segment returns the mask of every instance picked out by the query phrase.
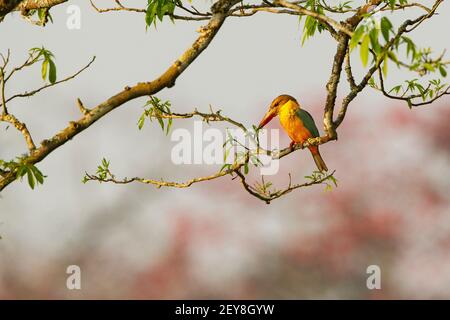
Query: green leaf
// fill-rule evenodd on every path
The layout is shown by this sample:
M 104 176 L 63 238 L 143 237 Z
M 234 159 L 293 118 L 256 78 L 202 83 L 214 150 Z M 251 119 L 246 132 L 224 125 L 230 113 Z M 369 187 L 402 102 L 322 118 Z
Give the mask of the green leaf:
M 310 16 L 306 16 L 305 23 L 303 29 L 302 41 L 301 42 L 303 46 L 306 40 L 314 35 L 316 31 L 322 32 L 325 29 L 323 25 L 318 21 L 314 18 Z M 323 8 L 319 3 L 318 5 L 317 0 L 307 0 L 305 4 L 304 3 L 304 7 L 310 10 L 319 14 L 323 14 Z M 302 16 L 299 17 L 299 23 L 301 20 Z
M 41 74 L 42 76 L 42 78 L 45 82 L 45 80 L 47 77 L 47 73 L 49 62 L 49 60 L 47 59 L 45 59 L 42 64 Z
M 145 111 L 140 117 L 138 121 L 138 127 L 140 131 L 143 127 L 145 122 Z
M 364 67 L 366 67 L 368 62 L 369 52 L 370 37 L 367 33 L 363 38 L 360 50 L 360 54 L 362 63 Z
M 146 11 L 145 21 L 146 23 L 146 27 L 148 27 L 151 25 L 155 18 L 157 8 L 155 3 L 149 1 L 149 4 Z
M 379 34 L 378 29 L 375 28 L 371 30 L 369 34 L 370 38 L 371 45 L 376 54 L 379 54 L 381 50 L 381 46 L 380 46 L 378 38 L 379 38 Z
M 439 67 L 440 75 L 441 73 L 442 77 L 446 77 L 447 76 L 447 72 L 443 66 L 441 64 Z
M 364 33 L 364 26 L 359 26 L 355 31 L 351 39 L 350 44 L 350 50 L 353 50 L 358 44 L 361 38 Z
M 32 170 L 28 167 L 26 167 L 26 168 L 28 183 L 31 189 L 34 189 L 35 185 L 35 181 Z
M 173 22 L 172 16 L 174 12 L 176 5 L 176 0 L 148 0 L 148 2 L 145 19 L 146 25 L 146 29 L 153 23 L 156 27 L 157 17 L 159 21 L 163 21 L 165 15 L 169 15 Z
M 102 158 L 102 164 L 103 168 L 108 169 L 110 163 L 106 158 Z
M 229 146 L 231 147 L 225 149 L 223 160 L 225 163 L 227 159 L 231 149 L 232 149 L 232 146 Z
M 164 122 L 160 116 L 157 116 L 157 119 L 163 131 L 164 131 Z
M 23 177 L 26 173 L 27 171 L 27 167 L 25 165 L 21 165 L 18 170 L 16 174 L 16 177 L 19 178 Z
M 49 64 L 50 68 L 49 69 L 49 80 L 52 84 L 56 82 L 56 66 L 53 60 L 49 59 Z
M 426 70 L 432 72 L 436 71 L 435 70 L 435 69 L 430 63 L 426 63 L 423 65 Z
M 395 91 L 397 95 L 400 90 L 401 90 L 402 86 L 403 85 L 398 85 L 394 87 L 388 92 L 390 93 L 394 91 Z
M 389 57 L 385 56 L 383 61 L 382 70 L 384 77 L 388 76 L 387 75 L 388 69 L 388 58 Z
M 43 184 L 44 182 L 44 177 L 42 173 L 36 166 L 32 165 L 30 167 L 32 171 L 34 176 L 39 184 Z
M 301 41 L 302 46 L 303 46 L 305 42 L 309 37 L 313 36 L 316 30 L 317 26 L 317 21 L 313 18 L 309 16 L 307 16 L 305 22 L 304 28 L 303 30 L 302 43 Z
M 390 59 L 394 61 L 397 65 L 398 66 L 399 66 L 399 62 L 397 56 L 392 51 L 388 51 L 388 53 L 387 53 Z
M 169 118 L 167 124 L 166 131 L 166 135 L 168 135 L 170 131 L 170 129 L 172 125 L 173 119 L 171 118 Z
M 381 28 L 382 34 L 386 42 L 390 41 L 389 40 L 389 36 L 390 32 L 393 28 L 393 26 L 389 19 L 387 17 L 383 17 L 381 20 Z
M 46 15 L 48 11 L 48 9 L 46 8 L 42 8 L 38 9 L 38 17 L 41 23 L 43 23 L 45 21 Z
M 158 6 L 157 15 L 159 20 L 162 21 L 167 10 L 167 6 L 162 5 L 162 1 L 161 0 L 158 4 Z
M 389 5 L 390 7 L 392 11 L 395 7 L 396 0 L 389 0 L 388 3 L 389 1 Z
M 337 180 L 332 174 L 329 178 L 333 183 L 335 186 L 336 188 L 338 186 L 337 181 Z
M 408 57 L 411 53 L 411 59 L 414 60 L 414 58 L 416 55 L 416 46 L 412 40 L 410 38 L 403 36 L 402 39 L 405 44 L 406 42 L 407 47 L 406 52 L 407 50 L 407 55 Z

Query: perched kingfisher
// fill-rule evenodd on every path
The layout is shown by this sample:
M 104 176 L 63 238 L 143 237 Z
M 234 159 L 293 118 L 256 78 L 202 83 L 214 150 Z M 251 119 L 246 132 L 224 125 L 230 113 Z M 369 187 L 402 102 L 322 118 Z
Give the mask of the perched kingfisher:
M 319 132 L 313 118 L 306 110 L 302 109 L 296 99 L 289 95 L 283 94 L 274 99 L 271 104 L 269 109 L 260 123 L 258 127 L 259 129 L 263 127 L 276 116 L 279 116 L 281 126 L 283 127 L 292 141 L 290 145 L 292 147 L 297 143 L 302 144 L 310 138 L 314 138 L 319 137 Z M 329 171 L 319 152 L 319 146 L 308 146 L 319 171 Z

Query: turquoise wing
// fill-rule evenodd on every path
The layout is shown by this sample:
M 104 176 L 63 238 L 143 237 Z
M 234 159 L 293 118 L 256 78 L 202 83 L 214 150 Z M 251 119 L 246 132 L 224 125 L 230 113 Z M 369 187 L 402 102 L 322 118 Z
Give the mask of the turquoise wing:
M 313 118 L 312 117 L 307 111 L 302 109 L 298 109 L 297 114 L 297 115 L 301 120 L 302 121 L 305 128 L 310 132 L 313 137 L 319 137 L 320 135 L 316 125 Z

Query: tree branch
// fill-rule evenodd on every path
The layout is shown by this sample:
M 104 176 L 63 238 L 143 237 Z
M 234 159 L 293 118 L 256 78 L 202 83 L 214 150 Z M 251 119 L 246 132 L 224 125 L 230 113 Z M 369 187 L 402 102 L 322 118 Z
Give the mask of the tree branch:
M 436 10 L 443 0 L 437 0 L 434 5 L 432 10 L 428 13 L 421 16 L 413 20 L 408 20 L 403 23 L 398 29 L 394 37 L 390 39 L 381 50 L 380 58 L 376 58 L 375 64 L 370 68 L 361 81 L 361 82 L 351 89 L 350 93 L 344 98 L 338 115 L 336 121 L 334 121 L 333 126 L 334 129 L 340 126 L 340 125 L 344 119 L 349 105 L 364 88 L 365 88 L 375 72 L 379 69 L 385 55 L 394 44 L 395 44 L 402 34 L 410 32 L 415 29 L 415 27 L 422 23 L 424 20 L 429 18 L 434 15 Z M 407 28 L 413 25 L 413 28 L 409 29 Z
M 93 2 L 94 1 L 90 0 L 90 3 L 93 8 L 99 13 L 106 13 L 111 12 L 124 11 L 142 13 L 146 13 L 147 9 L 142 9 L 136 8 L 126 7 L 119 3 L 117 7 L 114 7 L 102 9 L 98 8 Z M 195 14 L 195 12 L 194 11 L 195 16 L 184 16 L 173 14 L 167 13 L 164 14 L 176 20 L 197 21 L 208 20 L 211 16 L 211 14 L 207 15 L 201 14 Z M 191 15 L 194 12 L 190 11 Z
M 139 83 L 131 87 L 125 87 L 125 89 L 100 104 L 77 121 L 71 122 L 70 125 L 49 139 L 41 142 L 41 146 L 22 160 L 26 163 L 34 164 L 42 160 L 49 154 L 83 131 L 105 115 L 125 103 L 136 98 L 157 93 L 163 89 L 172 87 L 178 77 L 208 46 L 222 25 L 226 18 L 231 7 L 240 1 L 238 0 L 219 0 L 210 8 L 213 14 L 207 25 L 200 29 L 200 35 L 192 45 L 159 77 L 153 81 L 144 83 Z M 11 172 L 5 176 L 0 181 L 0 191 L 17 179 L 15 173 Z
M 31 135 L 26 126 L 25 123 L 19 121 L 14 115 L 6 113 L 7 114 L 3 113 L 0 117 L 0 121 L 2 121 L 7 122 L 11 124 L 20 132 L 21 132 L 27 144 L 27 145 L 30 152 L 31 154 L 36 148 Z
M 34 10 L 44 8 L 50 8 L 68 1 L 69 0 L 0 0 L 0 23 L 6 15 L 13 11 L 17 10 L 22 12 L 25 16 L 30 10 Z
M 96 58 L 94 55 L 88 64 L 78 71 L 70 76 L 67 77 L 56 82 L 47 84 L 37 89 L 33 90 L 29 92 L 25 92 L 20 94 L 16 94 L 8 98 L 6 101 L 7 102 L 19 97 L 29 97 L 45 89 L 52 87 L 61 83 L 66 82 L 76 77 L 80 74 L 85 70 L 90 67 L 93 62 L 94 62 Z
M 326 86 L 327 92 L 327 96 L 324 111 L 324 128 L 330 138 L 334 140 L 337 139 L 336 127 L 333 118 L 334 110 L 336 102 L 337 92 L 339 82 L 345 57 L 348 49 L 349 40 L 350 38 L 348 34 L 341 31 L 339 33 L 337 49 L 334 57 L 332 69 L 330 77 Z M 350 30 L 353 31 L 367 13 L 375 6 L 381 3 L 381 0 L 369 0 L 366 5 L 360 7 L 354 15 L 342 23 Z
M 342 24 L 327 16 L 307 9 L 298 5 L 292 3 L 284 0 L 275 0 L 273 4 L 278 4 L 284 7 L 289 8 L 298 12 L 304 15 L 306 15 L 316 19 L 323 24 L 332 35 L 336 36 L 336 32 L 341 32 L 347 34 L 347 36 L 351 37 L 353 33 Z
M 434 102 L 442 97 L 446 95 L 450 95 L 450 84 L 445 90 L 441 91 L 443 92 L 437 93 L 435 97 L 427 101 L 419 102 L 412 102 L 414 101 L 412 100 L 423 96 L 420 94 L 415 94 L 408 96 L 396 96 L 392 95 L 385 90 L 384 79 L 383 74 L 380 68 L 378 69 L 379 73 L 380 84 L 381 88 L 375 88 L 377 89 L 383 93 L 383 95 L 391 99 L 404 101 L 408 104 L 409 108 L 422 106 L 430 104 Z M 425 93 L 427 93 L 429 89 L 429 87 L 425 89 Z
M 241 180 L 242 185 L 246 191 L 255 197 L 267 203 L 268 205 L 272 201 L 281 197 L 299 188 L 302 188 L 320 184 L 326 184 L 327 186 L 331 186 L 329 183 L 325 183 L 329 180 L 335 181 L 337 180 L 333 180 L 335 171 L 325 175 L 322 175 L 317 178 L 305 183 L 292 185 L 290 180 L 289 184 L 285 189 L 273 191 L 267 190 L 258 190 L 253 186 L 247 183 L 245 175 L 239 170 L 235 170 L 235 172 Z M 289 175 L 290 179 L 291 180 L 291 176 Z

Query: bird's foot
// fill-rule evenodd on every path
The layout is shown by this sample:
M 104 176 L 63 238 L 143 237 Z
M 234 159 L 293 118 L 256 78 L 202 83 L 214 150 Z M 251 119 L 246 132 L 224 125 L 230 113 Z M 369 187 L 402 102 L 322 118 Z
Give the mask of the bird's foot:
M 302 143 L 298 143 L 294 141 L 291 141 L 290 145 L 289 146 L 291 150 L 291 151 L 295 151 L 298 148 L 302 149 L 304 148 Z
M 295 150 L 296 142 L 295 141 L 291 141 L 289 146 L 291 151 L 294 151 Z

